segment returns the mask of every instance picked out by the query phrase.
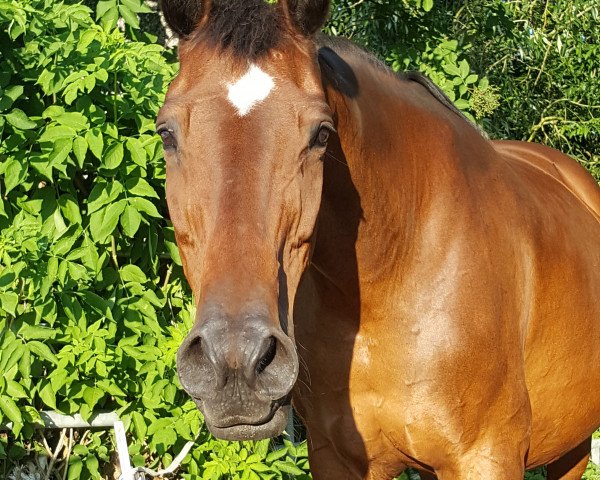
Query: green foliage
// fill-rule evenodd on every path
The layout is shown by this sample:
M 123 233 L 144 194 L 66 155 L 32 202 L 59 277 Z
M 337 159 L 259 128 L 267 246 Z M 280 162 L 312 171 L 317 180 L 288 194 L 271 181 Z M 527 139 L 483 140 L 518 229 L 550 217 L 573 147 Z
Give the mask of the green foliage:
M 500 0 L 473 0 L 461 6 L 449 1 L 447 33 L 463 47 L 469 63 L 475 72 L 485 73 L 499 98 L 499 106 L 482 122 L 493 138 L 510 138 L 541 142 L 556 148 L 576 158 L 600 180 L 600 151 L 598 147 L 600 131 L 600 78 L 597 73 L 600 63 L 600 45 L 597 26 L 600 13 L 600 0 L 563 0 L 555 2 L 545 2 L 534 0 L 522 0 L 507 2 Z
M 140 25 L 138 15 L 142 13 L 151 13 L 152 11 L 143 1 L 137 0 L 99 0 L 96 6 L 96 18 L 105 29 L 114 29 L 117 25 L 118 19 L 122 18 L 126 25 L 134 29 L 139 29 Z
M 183 478 L 280 478 L 307 470 L 306 446 L 283 445 L 277 453 L 269 452 L 269 442 L 236 444 L 215 441 L 202 429 L 201 415 L 179 386 L 175 370 L 175 353 L 193 320 L 192 298 L 183 279 L 172 228 L 165 218 L 164 169 L 160 140 L 154 133 L 154 121 L 168 83 L 176 72 L 172 57 L 160 45 L 130 41 L 115 27 L 115 7 L 132 28 L 137 25 L 133 13 L 144 11 L 131 1 L 98 3 L 96 12 L 101 24 L 95 24 L 87 6 L 44 0 L 0 1 L 0 44 L 11 46 L 0 59 L 0 371 L 0 423 L 13 423 L 11 439 L 0 437 L 0 458 L 16 460 L 37 443 L 33 425 L 39 421 L 39 410 L 50 409 L 87 418 L 95 411 L 116 410 L 124 420 L 131 437 L 131 452 L 135 465 L 168 465 L 184 443 L 200 434 L 199 447 L 185 460 Z M 69 461 L 68 478 L 99 478 L 99 471 L 109 460 L 110 436 L 94 433 L 86 439 L 78 438 Z
M 209 441 L 201 445 L 193 454 L 193 458 L 203 465 L 204 471 L 201 478 L 209 480 L 217 480 L 223 478 L 234 480 L 253 480 L 295 477 L 301 480 L 308 480 L 310 476 L 308 470 L 307 446 L 305 441 L 297 446 L 286 440 L 276 449 L 270 449 L 270 440 L 264 440 L 259 442 L 225 442 Z M 195 472 L 191 468 L 190 474 L 183 477 L 192 479 Z

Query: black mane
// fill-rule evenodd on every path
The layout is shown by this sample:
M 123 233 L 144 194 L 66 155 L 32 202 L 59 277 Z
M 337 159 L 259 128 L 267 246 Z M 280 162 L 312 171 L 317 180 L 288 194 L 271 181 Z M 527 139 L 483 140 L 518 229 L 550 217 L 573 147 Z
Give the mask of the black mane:
M 200 38 L 205 39 L 223 49 L 232 51 L 235 56 L 242 58 L 254 59 L 267 52 L 278 44 L 281 34 L 281 21 L 279 12 L 273 4 L 269 4 L 262 0 L 215 0 L 212 5 L 209 20 L 204 27 L 195 34 Z
M 412 71 L 395 73 L 382 61 L 373 54 L 354 43 L 346 39 L 339 37 L 332 37 L 324 35 L 320 35 L 317 39 L 317 46 L 327 48 L 340 53 L 347 52 L 358 56 L 371 65 L 380 70 L 386 72 L 400 80 L 411 81 L 418 83 L 427 89 L 431 95 L 435 97 L 440 103 L 467 122 L 475 126 L 481 133 L 485 135 L 478 125 L 474 124 L 461 110 L 457 108 L 447 95 L 430 79 L 425 75 L 416 71 Z

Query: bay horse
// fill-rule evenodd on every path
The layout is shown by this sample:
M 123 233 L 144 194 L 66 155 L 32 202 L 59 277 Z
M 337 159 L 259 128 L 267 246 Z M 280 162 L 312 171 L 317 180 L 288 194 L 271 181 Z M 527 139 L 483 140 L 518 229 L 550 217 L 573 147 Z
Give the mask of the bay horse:
M 395 75 L 371 55 L 347 41 L 328 38 L 319 33 L 330 8 L 327 0 L 281 0 L 275 5 L 256 0 L 162 0 L 166 22 L 179 37 L 180 72 L 171 85 L 157 120 L 167 167 L 166 197 L 186 275 L 197 301 L 197 321 L 179 349 L 177 361 L 181 384 L 200 408 L 210 432 L 222 439 L 263 439 L 283 432 L 291 402 L 307 426 L 311 471 L 315 479 L 391 479 L 410 466 L 428 478 L 521 480 L 525 469 L 548 464 L 548 479 L 580 479 L 589 455 L 591 435 L 600 424 L 600 190 L 589 174 L 565 155 L 541 145 L 486 139 L 430 81 L 417 74 Z

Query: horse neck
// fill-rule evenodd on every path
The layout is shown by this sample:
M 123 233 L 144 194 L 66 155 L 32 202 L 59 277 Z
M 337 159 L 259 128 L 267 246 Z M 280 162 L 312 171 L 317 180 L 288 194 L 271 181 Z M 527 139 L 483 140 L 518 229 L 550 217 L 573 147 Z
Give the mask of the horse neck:
M 343 59 L 352 67 L 358 81 L 358 93 L 351 99 L 331 86 L 327 86 L 327 96 L 337 121 L 339 143 L 332 144 L 325 158 L 323 194 L 313 263 L 318 270 L 347 292 L 355 282 L 358 269 L 361 281 L 375 281 L 389 269 L 396 268 L 410 252 L 424 218 L 433 207 L 432 193 L 456 183 L 456 158 L 450 153 L 455 147 L 456 131 L 464 131 L 476 141 L 485 142 L 475 129 L 433 97 L 425 88 L 414 82 L 400 80 L 390 73 L 351 54 Z

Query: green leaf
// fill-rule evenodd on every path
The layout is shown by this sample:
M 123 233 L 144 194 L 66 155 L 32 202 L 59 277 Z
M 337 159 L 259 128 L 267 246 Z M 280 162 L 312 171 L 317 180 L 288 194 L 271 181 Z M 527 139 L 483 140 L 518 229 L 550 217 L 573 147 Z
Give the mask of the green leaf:
M 67 138 L 71 139 L 77 136 L 76 131 L 71 127 L 57 125 L 53 125 L 47 127 L 44 132 L 41 136 L 39 140 L 41 142 L 54 142 L 59 139 L 63 138 Z
M 3 310 L 7 312 L 13 316 L 15 316 L 16 312 L 16 308 L 18 303 L 19 298 L 17 294 L 9 291 L 9 292 L 0 293 L 0 304 Z
M 427 12 L 428 12 L 433 8 L 434 2 L 433 0 L 423 0 L 422 8 Z
M 252 455 L 247 459 L 246 463 L 249 464 L 251 469 L 256 472 L 266 472 L 271 470 L 268 466 L 260 462 L 260 458 L 256 455 Z
M 27 130 L 32 129 L 37 127 L 37 124 L 29 119 L 27 115 L 21 110 L 17 108 L 15 108 L 5 116 L 6 120 L 13 126 L 18 129 L 23 130 Z
M 67 480 L 80 480 L 81 474 L 83 467 L 83 463 L 78 456 L 71 456 L 69 462 L 69 466 L 68 471 Z
M 479 78 L 477 74 L 470 74 L 465 80 L 465 84 L 469 85 L 477 82 L 478 78 Z
M 56 140 L 52 151 L 49 156 L 48 161 L 49 164 L 55 167 L 60 166 L 65 160 L 68 156 L 72 149 L 72 140 L 69 138 L 63 138 Z
M 23 86 L 19 85 L 15 85 L 8 87 L 0 97 L 0 112 L 4 111 L 11 107 L 16 100 L 23 94 Z
M 64 194 L 59 197 L 58 202 L 62 212 L 66 219 L 70 221 L 71 223 L 80 225 L 82 222 L 82 217 L 80 211 L 79 206 L 76 200 L 72 195 L 68 194 Z
M 165 245 L 174 263 L 180 266 L 182 265 L 180 254 L 176 243 L 175 238 L 174 232 L 172 227 L 163 229 L 164 235 L 164 239 Z
M 271 463 L 287 455 L 287 449 L 283 448 L 279 448 L 279 449 L 269 453 L 265 459 L 266 463 Z
M 172 427 L 160 428 L 153 436 L 151 441 L 155 444 L 161 444 L 167 447 L 174 445 L 177 440 L 177 435 L 175 431 Z
M 86 131 L 85 138 L 89 146 L 90 150 L 95 157 L 101 160 L 102 159 L 103 145 L 104 147 L 103 135 L 101 131 L 97 128 Z
M 85 78 L 84 83 L 85 90 L 89 93 L 93 91 L 96 85 L 96 78 L 94 75 L 90 75 Z
M 129 8 L 132 12 L 139 13 L 150 13 L 153 11 L 147 7 L 143 1 L 141 2 L 138 0 L 121 0 L 121 3 Z
M 123 185 L 117 181 L 107 183 L 103 181 L 100 181 L 95 184 L 88 198 L 88 213 L 92 213 L 98 210 L 102 207 L 116 200 L 123 191 Z
M 87 405 L 93 410 L 95 406 L 104 396 L 104 392 L 96 387 L 92 387 L 86 386 L 83 391 L 83 398 Z
M 54 391 L 50 382 L 48 382 L 39 392 L 39 396 L 43 403 L 54 410 L 57 408 L 56 401 L 56 395 Z
M 136 29 L 139 29 L 139 21 L 137 15 L 129 9 L 126 5 L 123 4 L 119 6 L 119 11 L 126 23 Z
M 48 261 L 47 268 L 47 275 L 51 278 L 55 278 L 57 274 L 58 270 L 58 258 L 56 257 L 50 257 Z
M 26 348 L 24 348 L 23 353 L 19 361 L 19 371 L 23 379 L 29 379 L 31 371 L 31 356 L 29 350 Z
M 30 351 L 35 354 L 42 358 L 55 364 L 58 364 L 58 360 L 57 358 L 47 345 L 38 341 L 29 341 L 28 344 Z
M 469 104 L 468 100 L 464 99 L 460 98 L 462 99 L 459 99 L 454 102 L 455 106 L 461 110 L 465 110 L 469 108 L 470 104 Z
M 108 79 L 108 73 L 105 69 L 101 68 L 94 73 L 94 74 L 96 78 L 102 82 L 106 82 Z
M 115 7 L 116 5 L 116 0 L 101 0 L 97 3 L 96 10 L 96 18 L 97 20 L 101 18 L 106 14 L 108 10 Z
M 113 321 L 113 317 L 111 309 L 111 304 L 106 300 L 89 290 L 86 290 L 80 293 L 83 298 L 84 305 L 89 305 L 90 307 L 101 315 Z
M 89 450 L 87 446 L 80 444 L 78 444 L 73 447 L 73 453 L 80 456 L 86 456 L 89 452 Z
M 81 234 L 80 228 L 79 230 L 77 226 L 70 226 L 66 231 L 62 233 L 60 238 L 52 245 L 51 250 L 55 255 L 63 256 L 69 252 Z
M 99 471 L 99 464 L 98 460 L 94 454 L 89 454 L 86 458 L 85 464 L 88 471 L 94 479 L 100 479 L 101 477 Z
M 79 168 L 83 168 L 84 163 L 86 155 L 88 148 L 88 144 L 84 137 L 77 137 L 73 142 L 73 151 L 77 160 Z
M 266 440 L 257 441 L 255 445 L 254 450 L 255 454 L 259 456 L 262 459 L 266 457 L 269 451 L 270 439 L 264 439 Z
M 450 75 L 454 77 L 461 77 L 461 73 L 459 68 L 455 64 L 449 63 L 445 63 L 443 66 L 444 71 Z
M 66 369 L 56 369 L 50 374 L 49 378 L 51 382 L 52 387 L 55 392 L 61 389 L 67 382 L 68 373 Z
M 120 269 L 120 273 L 122 280 L 126 282 L 130 282 L 143 283 L 147 281 L 146 275 L 144 273 L 138 266 L 130 264 L 124 266 Z
M 6 347 L 5 347 L 1 354 L 0 369 L 4 375 L 11 370 L 13 366 L 17 364 L 28 349 L 18 340 L 14 340 Z
M 272 464 L 276 467 L 276 468 L 282 472 L 287 473 L 293 475 L 303 475 L 305 472 L 290 462 L 285 462 L 277 461 Z
M 101 19 L 101 23 L 105 29 L 109 30 L 114 29 L 117 23 L 119 13 L 117 7 L 113 6 L 107 10 L 107 12 L 103 15 Z
M 134 427 L 135 434 L 138 440 L 145 440 L 147 430 L 147 426 L 143 416 L 138 412 L 132 412 L 131 416 L 132 418 L 132 423 Z
M 15 398 L 27 398 L 29 397 L 22 385 L 17 382 L 13 380 L 7 380 L 6 385 L 6 392 L 10 397 Z
M 134 163 L 144 168 L 146 167 L 146 151 L 143 146 L 141 142 L 137 138 L 129 137 L 126 142 L 126 149 L 130 152 L 132 160 Z
M 123 159 L 124 154 L 123 143 L 117 142 L 108 147 L 102 159 L 103 166 L 111 170 L 117 168 L 121 163 Z
M 48 95 L 55 92 L 55 73 L 50 71 L 46 69 L 43 69 L 38 78 L 36 83 L 41 86 L 44 93 Z
M 162 218 L 155 205 L 147 199 L 139 197 L 133 197 L 129 199 L 129 203 L 140 212 L 156 218 Z
M 128 236 L 132 238 L 138 230 L 141 223 L 142 217 L 140 213 L 134 208 L 130 205 L 127 205 L 124 210 L 121 216 L 120 221 L 124 233 Z
M 67 86 L 63 92 L 63 96 L 64 100 L 67 105 L 71 105 L 77 97 L 79 92 L 82 88 L 83 79 L 78 79 Z
M 57 332 L 54 329 L 40 326 L 35 326 L 27 324 L 23 324 L 18 332 L 20 336 L 27 340 L 38 340 L 53 339 L 56 335 Z
M 73 128 L 76 130 L 80 130 L 88 128 L 89 124 L 88 120 L 82 113 L 78 112 L 66 112 L 54 118 L 59 124 Z
M 97 386 L 112 396 L 116 396 L 125 397 L 128 395 L 115 384 L 106 379 L 101 380 L 97 381 Z
M 21 412 L 14 401 L 11 398 L 4 395 L 0 395 L 0 408 L 6 417 L 13 422 L 23 424 Z
M 126 207 L 126 200 L 121 200 L 107 206 L 92 214 L 90 218 L 90 232 L 94 240 L 102 243 L 113 233 L 119 221 L 119 217 Z
M 79 39 L 77 45 L 77 49 L 82 52 L 84 52 L 90 44 L 97 36 L 97 31 L 92 29 L 84 30 Z
M 5 178 L 5 184 L 6 194 L 12 190 L 20 184 L 26 175 L 26 169 L 23 164 L 19 161 L 14 159 L 10 159 L 7 163 L 4 174 Z
M 160 198 L 154 189 L 144 178 L 138 177 L 134 177 L 125 182 L 125 188 L 129 194 L 137 196 L 156 198 Z
M 466 79 L 468 77 L 470 70 L 469 64 L 466 60 L 462 60 L 459 65 L 460 73 L 461 77 Z

